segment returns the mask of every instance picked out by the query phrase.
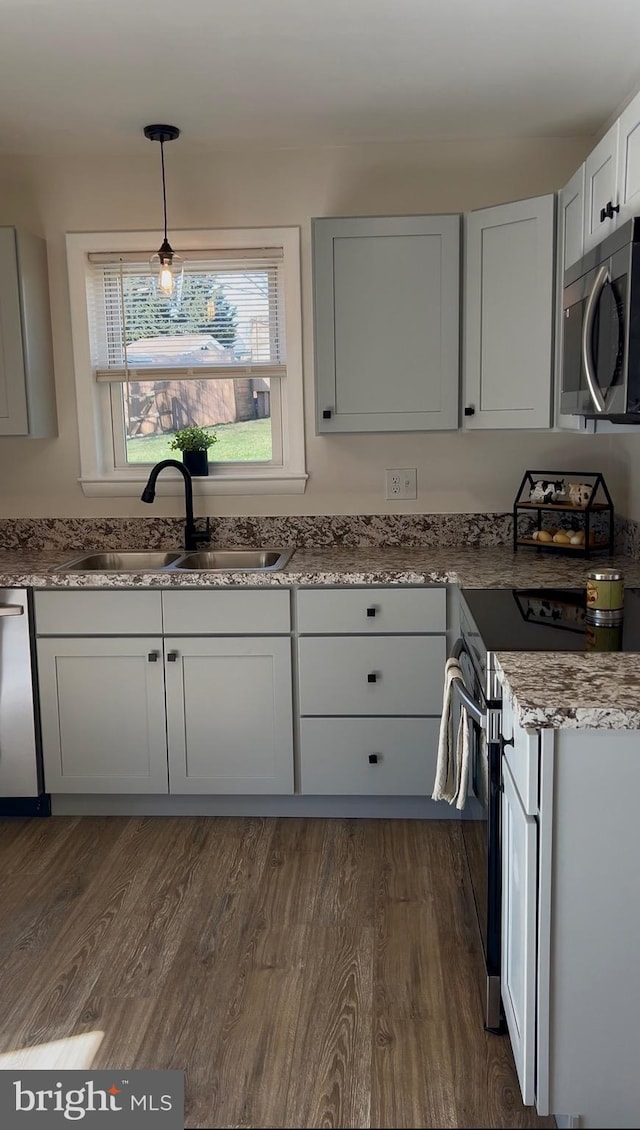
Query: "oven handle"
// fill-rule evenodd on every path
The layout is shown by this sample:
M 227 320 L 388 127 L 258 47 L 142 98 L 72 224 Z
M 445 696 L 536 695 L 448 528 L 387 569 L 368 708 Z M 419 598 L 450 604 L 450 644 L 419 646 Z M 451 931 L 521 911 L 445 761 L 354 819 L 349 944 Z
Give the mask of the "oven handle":
M 590 394 L 597 412 L 604 413 L 606 407 L 605 400 L 597 380 L 597 375 L 593 364 L 592 345 L 593 328 L 597 304 L 607 283 L 611 283 L 611 277 L 608 266 L 604 263 L 599 270 L 588 298 L 584 318 L 582 336 L 582 358 Z
M 474 700 L 470 695 L 462 679 L 458 677 L 454 677 L 451 681 L 451 685 L 468 714 L 477 725 L 483 729 L 487 729 L 487 713 L 485 708 Z M 451 657 L 458 660 L 465 651 L 464 643 L 461 637 L 456 642 L 453 647 Z

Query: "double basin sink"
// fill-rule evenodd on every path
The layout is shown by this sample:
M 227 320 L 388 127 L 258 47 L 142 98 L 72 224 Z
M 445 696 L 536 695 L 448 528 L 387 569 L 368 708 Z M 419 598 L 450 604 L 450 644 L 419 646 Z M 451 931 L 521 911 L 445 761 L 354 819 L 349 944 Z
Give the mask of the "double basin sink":
M 179 551 L 131 551 L 95 552 L 86 554 L 53 567 L 52 571 L 77 572 L 121 572 L 140 573 L 166 571 L 211 571 L 260 572 L 281 569 L 287 564 L 293 553 L 293 549 L 270 549 L 246 549 Z

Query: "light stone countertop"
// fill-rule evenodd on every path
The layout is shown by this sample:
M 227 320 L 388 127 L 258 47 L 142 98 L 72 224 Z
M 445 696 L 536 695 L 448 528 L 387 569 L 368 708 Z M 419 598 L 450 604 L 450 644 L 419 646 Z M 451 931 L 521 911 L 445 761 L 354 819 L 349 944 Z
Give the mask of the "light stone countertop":
M 525 728 L 626 729 L 640 729 L 640 654 L 620 653 L 498 652 L 496 658 L 498 667 L 504 676 L 504 689 L 512 704 L 519 723 Z
M 625 556 L 610 558 L 598 556 L 588 559 L 522 549 L 515 553 L 508 547 L 460 547 L 380 548 L 342 548 L 296 549 L 288 565 L 282 570 L 261 572 L 205 572 L 173 571 L 142 573 L 50 572 L 51 567 L 80 556 L 79 550 L 26 552 L 0 551 L 0 587 L 69 588 L 196 587 L 297 585 L 402 584 L 453 583 L 472 588 L 531 587 L 581 587 L 594 563 L 617 567 L 624 572 L 626 585 L 640 585 L 640 562 Z
M 0 587 L 65 588 L 116 588 L 151 587 L 214 588 L 231 586 L 408 584 L 451 583 L 472 588 L 551 587 L 581 587 L 594 563 L 620 568 L 628 586 L 640 586 L 640 561 L 625 556 L 584 558 L 527 550 L 512 551 L 509 547 L 461 547 L 297 549 L 284 570 L 261 572 L 226 572 L 80 573 L 50 572 L 51 567 L 79 556 L 79 550 L 28 552 L 0 551 Z M 497 655 L 505 677 L 505 690 L 511 697 L 520 723 L 525 727 L 640 728 L 640 656 L 615 653 L 508 653 Z

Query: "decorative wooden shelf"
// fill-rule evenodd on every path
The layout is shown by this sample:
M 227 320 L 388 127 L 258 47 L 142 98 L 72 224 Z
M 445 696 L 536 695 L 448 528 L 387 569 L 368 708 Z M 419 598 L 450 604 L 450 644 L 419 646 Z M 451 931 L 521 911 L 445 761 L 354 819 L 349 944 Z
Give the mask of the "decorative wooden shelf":
M 599 472 L 558 472 L 527 470 L 522 479 L 513 507 L 513 540 L 514 552 L 520 546 L 545 551 L 567 552 L 574 555 L 588 557 L 593 553 L 603 552 L 614 553 L 614 514 L 612 500 L 603 477 Z M 531 528 L 524 534 L 519 533 L 519 520 L 525 513 L 530 519 L 537 514 L 536 530 L 549 529 L 550 523 L 544 523 L 545 515 L 556 515 L 564 514 L 568 516 L 567 532 L 584 532 L 584 543 L 576 545 L 542 541 L 531 536 Z M 571 483 L 580 483 L 590 488 L 590 497 L 585 504 L 577 505 L 569 501 L 547 502 L 532 501 L 530 495 L 539 479 L 551 483 L 561 480 L 567 489 Z M 598 541 L 589 541 L 593 531 L 592 520 L 598 518 Z

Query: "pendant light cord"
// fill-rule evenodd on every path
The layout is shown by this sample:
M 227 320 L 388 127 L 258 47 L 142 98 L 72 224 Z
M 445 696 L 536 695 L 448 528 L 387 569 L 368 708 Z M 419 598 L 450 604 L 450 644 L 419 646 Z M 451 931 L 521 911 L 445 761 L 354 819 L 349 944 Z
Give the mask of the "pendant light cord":
M 164 240 L 167 241 L 167 216 L 166 193 L 165 175 L 164 152 L 164 143 L 161 139 L 160 143 L 161 153 L 162 185 L 163 193 L 163 205 L 164 227 Z

